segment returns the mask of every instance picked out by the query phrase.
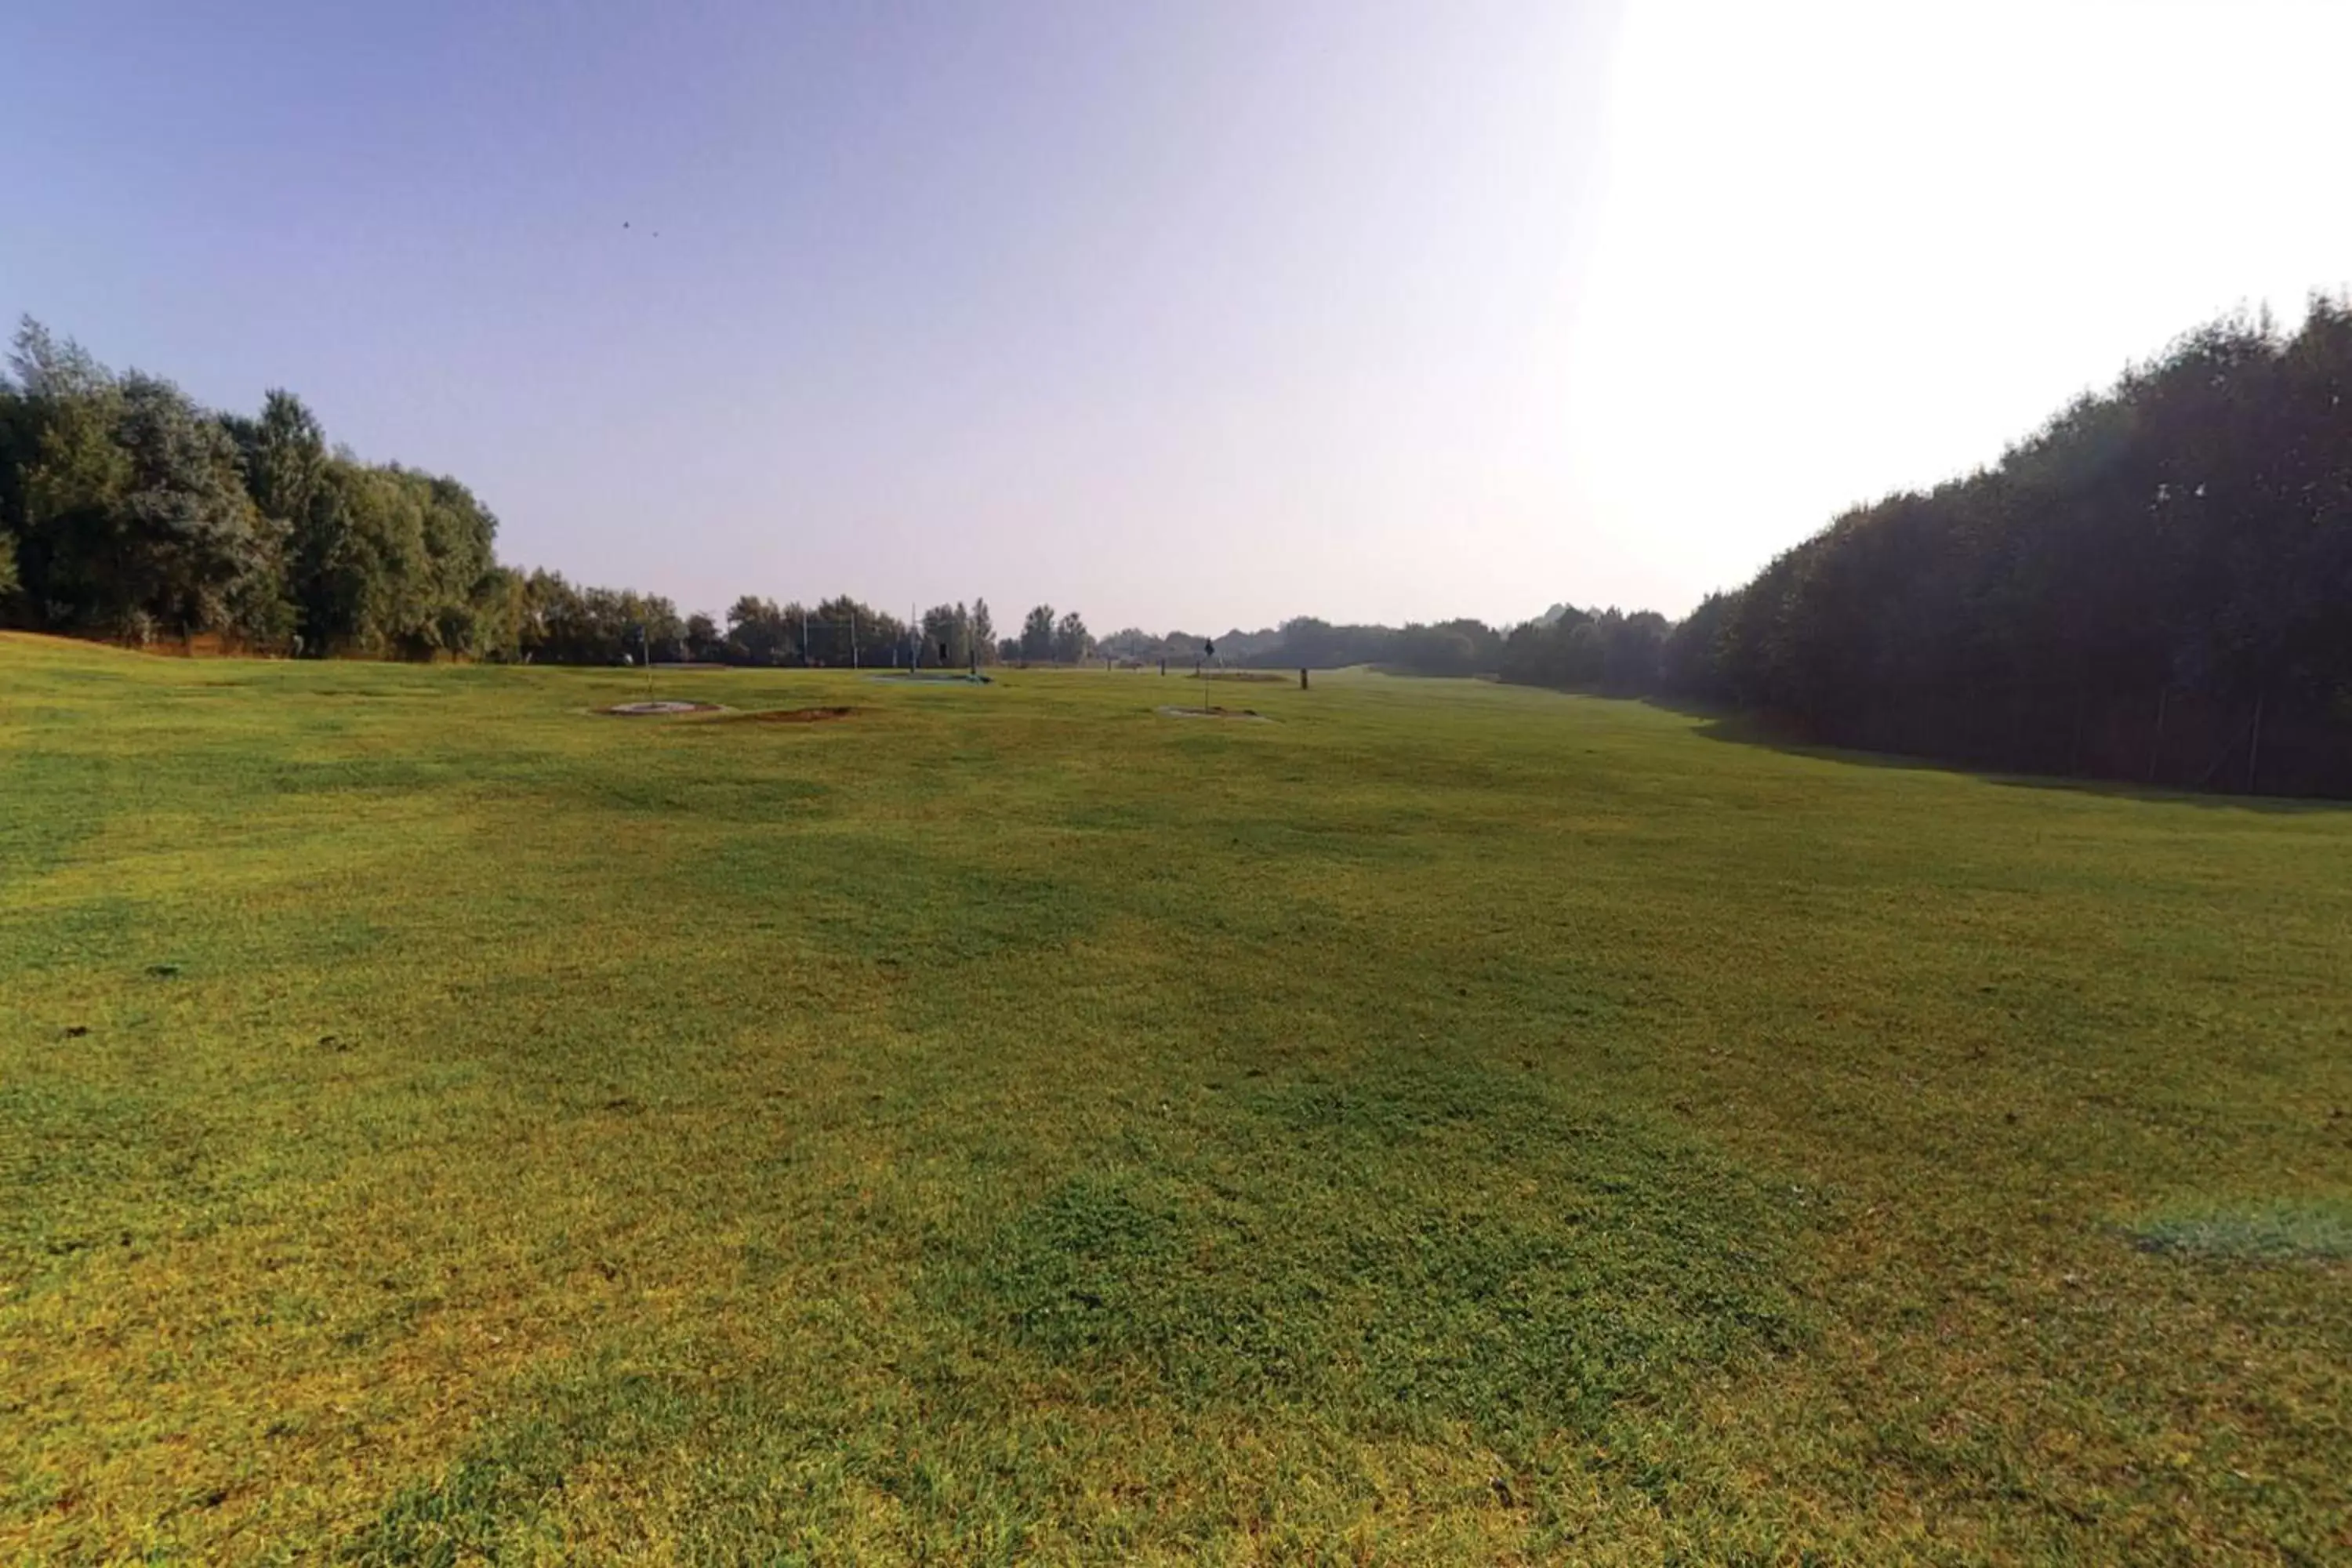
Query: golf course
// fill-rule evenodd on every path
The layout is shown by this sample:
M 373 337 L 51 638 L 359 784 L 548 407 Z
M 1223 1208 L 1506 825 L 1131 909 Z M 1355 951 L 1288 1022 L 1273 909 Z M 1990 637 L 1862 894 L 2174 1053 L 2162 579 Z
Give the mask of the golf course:
M 631 670 L 163 657 L 0 633 L 0 1563 L 1887 1563 L 2345 1561 L 2352 1540 L 2352 808 L 1971 773 L 1783 745 L 1707 714 L 1491 683 L 1346 672 L 1230 685 L 1153 673 L 997 668 L 992 684 L 892 682 L 848 670 Z M 599 710 L 653 698 L 694 710 L 623 718 Z

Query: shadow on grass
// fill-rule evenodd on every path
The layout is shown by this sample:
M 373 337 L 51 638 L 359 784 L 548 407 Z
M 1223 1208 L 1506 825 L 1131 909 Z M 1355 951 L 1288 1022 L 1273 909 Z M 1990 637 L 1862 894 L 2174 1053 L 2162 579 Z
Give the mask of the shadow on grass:
M 1867 767 L 1948 773 L 1972 777 L 2005 787 L 2053 791 L 2117 799 L 2279 815 L 2311 815 L 2352 812 L 2352 801 L 2306 796 L 2246 795 L 2089 777 L 2022 773 L 1911 754 L 1870 751 L 1810 742 L 1758 716 L 1687 702 L 1649 698 L 1642 700 L 1647 706 L 1696 721 L 1693 732 L 1710 740 L 1755 746 L 1786 754 Z

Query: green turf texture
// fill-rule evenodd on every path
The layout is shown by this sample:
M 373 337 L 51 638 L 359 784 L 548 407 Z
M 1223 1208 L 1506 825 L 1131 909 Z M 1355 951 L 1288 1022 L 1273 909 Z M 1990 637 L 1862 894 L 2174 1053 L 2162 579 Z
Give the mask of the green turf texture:
M 856 708 L 821 724 L 592 716 L 647 690 L 644 673 L 171 660 L 0 637 L 0 1562 L 416 1563 L 2330 1561 L 2352 1550 L 2352 811 L 2040 785 L 1741 744 L 1675 712 L 1523 689 L 1343 675 L 1253 690 L 1266 724 L 1166 719 L 1181 682 L 1148 673 L 1005 671 L 991 688 L 891 686 L 845 673 L 665 673 L 656 693 L 747 709 Z

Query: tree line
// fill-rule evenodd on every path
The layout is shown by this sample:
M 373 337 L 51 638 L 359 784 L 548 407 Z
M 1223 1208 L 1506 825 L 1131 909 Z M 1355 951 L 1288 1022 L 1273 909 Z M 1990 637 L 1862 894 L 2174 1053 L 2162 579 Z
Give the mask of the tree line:
M 206 410 L 171 382 L 136 371 L 116 373 L 29 318 L 20 324 L 0 384 L 0 625 L 142 644 L 202 638 L 257 651 L 404 658 L 459 658 L 597 665 L 648 659 L 761 665 L 971 665 L 1007 661 L 1079 663 L 1094 656 L 1094 643 L 1081 615 L 1037 605 L 1013 637 L 999 637 L 986 600 L 936 605 L 909 622 L 844 595 L 806 605 L 741 596 L 723 617 L 684 614 L 665 595 L 572 584 L 559 573 L 501 565 L 494 552 L 498 520 L 460 481 L 390 463 L 369 463 L 328 440 L 318 418 L 293 393 L 273 389 L 254 416 Z
M 139 373 L 115 374 L 29 320 L 19 330 L 0 390 L 0 605 L 14 624 L 142 642 L 164 635 L 215 634 L 273 647 L 304 636 L 317 646 L 419 656 L 440 649 L 475 654 L 513 639 L 518 584 L 499 574 L 490 551 L 496 521 L 462 484 L 394 465 L 369 465 L 327 445 L 315 417 L 290 394 L 272 392 L 256 416 L 214 415 L 169 382 Z
M 2352 308 L 2321 298 L 2291 336 L 2263 316 L 2234 316 L 2190 332 L 2104 391 L 2079 398 L 1986 468 L 1922 492 L 1902 492 L 1842 515 L 1736 591 L 1709 597 L 1664 640 L 1656 678 L 1664 691 L 1759 712 L 1811 739 L 2011 769 L 2302 793 L 2352 794 Z
M 1619 616 L 1556 611 L 1566 618 L 1504 633 L 1473 619 L 1392 628 L 1297 618 L 1271 630 L 1212 637 L 1126 629 L 1097 643 L 1080 614 L 1040 604 L 1001 637 L 986 600 L 936 605 L 908 621 L 845 595 L 806 604 L 741 595 L 723 616 L 684 614 L 665 595 L 573 584 L 555 571 L 514 569 L 496 559 L 497 518 L 459 481 L 331 447 L 317 416 L 292 393 L 273 389 L 254 416 L 208 411 L 170 382 L 135 371 L 117 374 L 29 319 L 21 323 L 0 389 L 0 624 L 142 644 L 204 637 L 259 651 L 402 658 L 442 657 L 606 665 L 638 659 L 763 666 L 1127 662 L 1190 664 L 1214 642 L 1223 663 L 1267 668 L 1371 664 L 1410 674 L 1489 674 L 1559 685 L 1630 690 L 1616 653 L 1588 680 L 1583 641 L 1563 658 L 1553 645 L 1587 620 L 1613 629 Z
M 1853 509 L 1770 563 L 1743 587 L 1712 595 L 1678 624 L 1653 612 L 1563 606 L 1502 633 L 1468 620 L 1425 627 L 1336 626 L 1307 617 L 1233 642 L 1236 662 L 1276 666 L 1369 663 L 1415 674 L 1479 673 L 1573 690 L 1688 700 L 1759 716 L 1774 731 L 1822 743 L 1899 752 L 2002 769 L 2289 793 L 2352 795 L 2352 304 L 2320 298 L 2291 335 L 2264 315 L 2235 315 L 2194 330 L 2105 390 L 2082 396 L 1979 472 Z M 1121 633 L 1112 643 L 1148 652 L 1142 634 Z
M 501 565 L 493 552 L 498 521 L 461 482 L 333 447 L 299 397 L 272 390 L 254 416 L 206 411 L 167 380 L 108 368 L 27 319 L 0 380 L 0 624 L 133 641 L 209 636 L 255 648 L 319 654 L 614 663 L 635 658 L 747 664 L 1191 663 L 1208 655 L 1241 668 L 1379 667 L 1409 675 L 1474 675 L 1625 697 L 1661 696 L 1748 710 L 1801 738 L 2013 769 L 2352 795 L 2352 306 L 2320 299 L 2291 336 L 2263 316 L 2229 318 L 2190 332 L 2104 391 L 2081 397 L 1979 472 L 1854 509 L 1685 617 L 1565 605 L 1508 629 L 1468 619 L 1394 627 L 1302 618 L 1216 637 L 1125 628 L 1097 643 L 1081 616 L 1040 605 L 1001 637 L 985 601 L 936 605 L 907 622 L 845 595 L 805 605 L 744 595 L 724 616 L 681 615 L 668 599 Z
M 1206 658 L 1237 668 L 1333 668 L 1364 665 L 1393 674 L 1436 677 L 1493 676 L 1507 680 L 1615 695 L 1645 695 L 1656 689 L 1660 654 L 1671 623 L 1654 612 L 1589 611 L 1561 604 L 1536 620 L 1505 629 L 1470 617 L 1397 627 L 1373 624 L 1336 624 L 1313 616 L 1294 617 L 1275 628 L 1206 637 L 1176 630 L 1159 637 L 1129 627 L 1103 639 L 1102 651 L 1118 662 L 1150 666 L 1162 658 L 1187 668 Z

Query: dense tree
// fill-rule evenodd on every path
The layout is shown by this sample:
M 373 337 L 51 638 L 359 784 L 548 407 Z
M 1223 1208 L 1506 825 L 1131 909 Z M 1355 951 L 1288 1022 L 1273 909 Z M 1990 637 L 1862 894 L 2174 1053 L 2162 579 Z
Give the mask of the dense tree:
M 788 626 L 781 607 L 770 600 L 748 595 L 740 597 L 727 613 L 724 656 L 730 662 L 765 666 L 798 661 L 796 657 L 786 657 L 798 648 L 797 622 Z
M 1081 616 L 1076 610 L 1063 615 L 1055 624 L 1052 639 L 1052 657 L 1059 662 L 1074 664 L 1085 661 L 1092 653 L 1093 640 Z
M 1055 613 L 1050 605 L 1041 605 L 1033 608 L 1024 619 L 1018 645 L 1018 658 L 1028 662 L 1045 662 L 1054 658 L 1056 625 Z
M 1672 626 L 1662 616 L 1645 610 L 1629 615 L 1614 607 L 1594 613 L 1562 605 L 1549 618 L 1515 627 L 1503 644 L 1498 672 L 1507 679 L 1616 696 L 1647 695 L 1661 684 L 1664 649 Z
M 1503 637 L 1481 621 L 1464 619 L 1398 628 L 1366 625 L 1338 625 L 1305 616 L 1284 623 L 1279 628 L 1252 633 L 1232 630 L 1213 638 L 1177 631 L 1155 640 L 1130 630 L 1110 640 L 1122 658 L 1197 660 L 1206 644 L 1213 640 L 1220 661 L 1231 665 L 1266 668 L 1327 668 L 1368 665 L 1404 674 L 1465 675 L 1495 671 L 1503 647 Z
M 964 665 L 971 660 L 971 621 L 966 608 L 961 605 L 940 605 L 927 611 L 922 615 L 918 661 L 923 665 Z
M 239 447 L 248 494 L 263 514 L 290 528 L 299 527 L 323 486 L 329 456 L 323 431 L 314 414 L 290 392 L 274 389 L 266 394 L 263 410 L 258 418 L 226 415 L 221 421 Z
M 142 642 L 156 635 L 241 632 L 265 637 L 283 630 L 288 617 L 278 593 L 282 530 L 259 515 L 243 487 L 237 453 L 228 434 L 173 384 L 135 374 L 118 378 L 104 375 L 89 388 L 47 398 L 47 418 L 26 486 L 26 585 L 42 620 L 61 629 L 98 631 Z
M 787 605 L 787 617 L 796 617 L 804 630 L 801 662 L 830 667 L 886 666 L 904 658 L 909 633 L 904 622 L 844 595 L 825 600 L 804 611 L 796 605 Z
M 1727 703 L 1733 695 L 1723 684 L 1723 664 L 1717 651 L 1728 618 L 1738 605 L 1738 595 L 1710 594 L 1689 616 L 1671 627 L 1660 653 L 1659 678 L 1660 689 L 1705 702 Z
M 556 573 L 534 570 L 525 582 L 520 640 L 523 652 L 533 660 L 560 663 L 615 665 L 646 654 L 657 660 L 674 660 L 684 656 L 686 626 L 672 602 L 664 597 L 596 587 L 575 587 Z
M 724 617 L 682 616 L 668 599 L 627 590 L 575 585 L 553 571 L 518 572 L 496 561 L 497 519 L 458 481 L 331 448 L 319 417 L 290 391 L 272 389 L 255 416 L 204 411 L 167 381 L 107 370 L 80 347 L 26 320 L 0 381 L 0 623 L 133 639 L 217 634 L 255 647 L 310 653 L 418 658 L 445 656 L 604 664 L 646 656 L 772 665 L 897 665 L 914 654 L 916 629 L 848 596 L 785 605 L 747 595 Z M 932 663 L 944 642 L 951 663 L 997 656 L 993 624 L 985 601 L 936 607 L 924 622 Z M 1036 658 L 1086 647 L 1083 620 L 1045 612 Z
M 440 653 L 494 658 L 515 650 L 534 613 L 545 612 L 526 591 L 520 599 L 493 556 L 496 521 L 460 483 L 390 465 L 371 467 L 340 454 L 326 460 L 294 527 L 289 577 L 306 648 L 415 658 Z
M 1920 752 L 1996 766 L 2346 793 L 2352 788 L 2352 310 L 2321 300 L 2292 339 L 2261 317 L 2224 321 L 2194 331 L 2102 394 L 2078 400 L 1981 473 L 1855 510 L 1774 561 L 1739 592 L 1711 600 L 1668 640 L 1664 664 L 1673 689 L 1757 709 L 1818 740 Z
M 16 542 L 19 581 L 1 609 L 22 624 L 142 640 L 157 635 L 221 634 L 254 644 L 420 656 L 441 651 L 491 657 L 512 647 L 511 593 L 493 557 L 494 519 L 456 481 L 330 454 L 316 417 L 290 393 L 271 391 L 257 417 L 212 416 L 167 382 L 135 373 L 116 375 L 28 319 L 20 328 L 0 392 L 0 535 Z
M 986 663 L 994 661 L 997 646 L 992 618 L 987 601 L 983 598 L 977 598 L 972 603 L 969 630 L 971 643 L 981 662 Z

